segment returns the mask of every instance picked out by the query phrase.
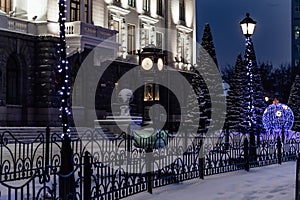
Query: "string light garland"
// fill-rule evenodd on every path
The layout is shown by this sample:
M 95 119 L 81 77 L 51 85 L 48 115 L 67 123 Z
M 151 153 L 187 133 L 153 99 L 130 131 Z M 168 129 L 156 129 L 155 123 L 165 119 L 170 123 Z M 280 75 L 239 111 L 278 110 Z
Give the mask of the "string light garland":
M 59 95 L 61 98 L 61 104 L 60 111 L 61 113 L 60 118 L 62 119 L 63 135 L 65 134 L 69 134 L 70 133 L 69 124 L 69 117 L 71 113 L 70 110 L 70 95 L 69 70 L 67 58 L 67 55 L 66 48 L 67 50 L 65 33 L 66 9 L 66 0 L 59 0 L 59 32 L 60 40 L 58 46 L 58 52 L 60 55 L 60 59 L 58 67 L 58 74 L 59 72 L 61 79 L 62 77 L 61 85 L 62 85 L 60 90 L 59 91 Z

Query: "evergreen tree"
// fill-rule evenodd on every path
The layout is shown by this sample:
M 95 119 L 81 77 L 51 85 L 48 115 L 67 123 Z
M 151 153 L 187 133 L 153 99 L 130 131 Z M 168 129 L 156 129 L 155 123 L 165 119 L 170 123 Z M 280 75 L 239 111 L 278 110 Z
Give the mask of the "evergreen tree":
M 263 88 L 261 82 L 261 71 L 257 64 L 256 59 L 254 48 L 250 37 L 247 40 L 247 44 L 245 52 L 245 65 L 247 66 L 248 74 L 248 88 L 247 92 L 246 99 L 249 104 L 245 106 L 248 107 L 249 112 L 249 116 L 247 119 L 250 125 L 250 121 L 252 117 L 254 132 L 254 133 L 259 134 L 263 129 L 262 120 L 262 116 L 266 106 L 264 99 L 264 93 Z M 252 102 L 252 105 L 250 105 L 250 102 Z M 252 109 L 252 111 L 249 110 Z
M 300 75 L 298 74 L 295 79 L 294 83 L 291 90 L 288 102 L 289 107 L 292 109 L 294 116 L 294 121 L 293 130 L 298 131 L 300 131 L 300 114 L 299 110 L 300 104 Z
M 246 93 L 247 87 L 247 74 L 243 59 L 241 54 L 239 54 L 236 60 L 233 77 L 230 84 L 230 89 L 227 104 L 227 112 L 226 123 L 227 127 L 231 130 L 238 131 L 240 131 L 243 120 L 247 118 L 247 108 L 245 107 L 246 103 L 247 105 L 245 96 L 247 92 Z
M 205 24 L 204 33 L 203 33 L 201 45 L 207 52 L 213 60 L 216 65 L 218 66 L 218 64 L 216 55 L 215 48 L 213 41 L 212 33 L 211 32 L 210 26 L 207 22 L 207 24 Z
M 226 105 L 226 100 L 224 94 L 223 86 L 223 82 L 219 70 L 217 66 L 217 62 L 214 44 L 213 45 L 212 35 L 210 29 L 209 24 L 206 24 L 205 27 L 201 45 L 202 45 L 199 50 L 199 54 L 197 66 L 197 69 L 202 78 L 203 82 L 201 87 L 204 95 L 203 110 L 202 116 L 206 118 L 205 126 L 210 129 L 212 133 L 219 131 L 223 128 L 223 123 L 225 119 Z
M 197 129 L 197 133 L 201 133 L 205 132 L 205 124 L 206 118 L 203 114 L 204 100 L 204 93 L 202 88 L 203 84 L 203 80 L 201 76 L 196 72 L 194 72 L 192 76 L 191 82 L 192 90 L 196 96 L 197 99 L 194 98 L 196 97 L 192 94 L 188 94 L 187 101 L 187 106 L 188 112 L 186 120 L 188 123 L 192 123 L 194 120 L 200 118 L 199 123 Z

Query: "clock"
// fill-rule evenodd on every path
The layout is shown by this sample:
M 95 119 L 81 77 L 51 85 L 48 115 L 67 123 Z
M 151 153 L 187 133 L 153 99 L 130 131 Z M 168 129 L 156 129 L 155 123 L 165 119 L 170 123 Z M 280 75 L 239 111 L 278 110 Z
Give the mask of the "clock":
M 159 58 L 157 64 L 157 66 L 159 71 L 163 70 L 164 64 L 163 63 L 163 59 L 161 58 Z
M 149 58 L 145 58 L 143 59 L 141 64 L 143 69 L 148 71 L 149 70 L 151 69 L 153 65 L 153 61 Z

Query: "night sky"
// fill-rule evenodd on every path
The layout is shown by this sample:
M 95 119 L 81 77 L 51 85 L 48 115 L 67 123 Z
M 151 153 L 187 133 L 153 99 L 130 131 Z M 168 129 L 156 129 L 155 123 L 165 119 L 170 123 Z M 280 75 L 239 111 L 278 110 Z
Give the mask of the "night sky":
M 212 30 L 213 37 L 217 55 L 218 61 L 221 66 L 228 65 L 234 65 L 237 55 L 241 52 L 244 56 L 245 44 L 245 40 L 240 27 L 239 22 L 245 17 L 247 12 L 249 12 L 251 17 L 258 22 L 253 37 L 254 46 L 258 63 L 259 62 L 272 62 L 274 66 L 278 66 L 283 63 L 291 63 L 291 1 L 285 0 L 228 0 L 224 1 L 216 0 L 196 0 L 197 4 L 197 33 L 198 41 L 201 40 L 205 23 L 209 23 Z

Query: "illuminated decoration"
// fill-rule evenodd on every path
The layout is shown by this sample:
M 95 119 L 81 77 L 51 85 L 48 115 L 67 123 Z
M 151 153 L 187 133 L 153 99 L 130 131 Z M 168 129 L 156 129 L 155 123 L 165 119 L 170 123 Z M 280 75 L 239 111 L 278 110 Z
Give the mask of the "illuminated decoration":
M 141 64 L 143 69 L 148 71 L 148 70 L 152 69 L 153 63 L 153 61 L 149 58 L 144 58 Z
M 263 114 L 263 124 L 266 130 L 273 130 L 280 129 L 289 130 L 292 128 L 294 120 L 294 116 L 292 111 L 287 105 L 279 103 L 277 100 L 274 100 L 273 104 L 272 104 L 266 108 Z
M 71 114 L 70 109 L 70 94 L 69 71 L 67 58 L 66 47 L 67 49 L 66 42 L 65 32 L 66 10 L 66 0 L 59 0 L 59 28 L 60 41 L 58 45 L 59 49 L 58 52 L 60 55 L 60 59 L 58 67 L 58 71 L 60 75 L 62 81 L 61 82 L 61 89 L 59 90 L 59 94 L 61 98 L 61 105 L 60 110 L 61 114 L 60 116 L 62 120 L 63 134 L 68 134 L 68 136 L 70 132 L 69 125 L 69 115 Z
M 159 58 L 157 63 L 158 69 L 159 71 L 163 70 L 164 64 L 162 58 Z

